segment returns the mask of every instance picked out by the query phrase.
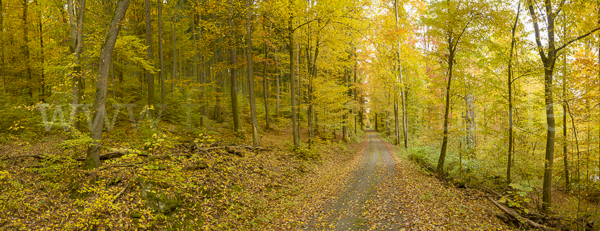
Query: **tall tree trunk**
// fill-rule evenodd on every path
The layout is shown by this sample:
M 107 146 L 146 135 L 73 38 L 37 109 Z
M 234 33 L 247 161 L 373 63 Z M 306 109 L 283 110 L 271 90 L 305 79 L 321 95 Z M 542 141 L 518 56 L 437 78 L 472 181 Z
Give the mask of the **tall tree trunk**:
M 100 54 L 97 85 L 95 102 L 93 107 L 94 111 L 94 120 L 91 131 L 91 137 L 93 141 L 88 150 L 84 168 L 88 169 L 92 168 L 96 168 L 100 166 L 100 162 L 99 158 L 102 146 L 101 143 L 102 139 L 105 111 L 108 77 L 111 59 L 121 25 L 121 21 L 122 21 L 129 5 L 130 0 L 120 0 L 117 5 L 114 16 L 107 33 Z
M 354 81 L 353 81 L 355 85 L 354 90 L 354 99 L 355 103 L 358 102 L 357 95 L 357 65 L 356 54 L 356 50 L 355 48 L 354 55 L 354 59 L 355 57 L 354 64 L 354 69 L 353 73 Z M 357 123 L 358 113 L 360 112 L 356 112 L 355 114 L 354 112 L 354 133 L 357 134 Z
M 83 36 L 83 24 L 85 4 L 85 0 L 80 0 L 76 6 L 75 2 L 72 0 L 68 0 L 68 15 L 69 21 L 71 42 L 70 47 L 70 51 L 73 55 L 74 62 L 74 66 L 71 78 L 72 80 L 72 95 L 73 93 L 72 103 L 74 106 L 74 115 L 77 115 L 77 105 L 81 102 L 82 98 L 81 92 L 82 84 L 81 73 L 80 56 L 82 52 Z M 79 129 L 79 124 L 76 118 L 73 125 L 73 129 Z
M 397 57 L 398 79 L 400 83 L 400 88 L 402 108 L 402 119 L 403 127 L 404 143 L 404 147 L 407 148 L 408 146 L 408 140 L 407 125 L 408 127 L 407 113 L 405 92 L 405 84 L 404 78 L 402 74 L 401 55 L 401 44 L 399 38 L 397 41 L 398 50 L 397 51 Z M 398 104 L 395 95 L 395 100 L 394 104 L 395 108 L 396 134 L 396 144 L 400 144 L 400 134 L 398 130 L 399 127 L 398 122 Z M 398 0 L 394 0 L 396 24 L 396 29 L 399 30 Z
M 230 91 L 232 112 L 233 122 L 233 128 L 236 135 L 241 135 L 241 127 L 240 122 L 238 101 L 237 94 L 238 89 L 237 88 L 237 65 L 236 46 L 235 42 L 236 36 L 234 25 L 234 14 L 233 10 L 234 6 L 233 4 L 233 0 L 229 0 L 229 16 L 230 42 L 230 66 L 231 64 L 230 73 Z
M 198 81 L 201 86 L 200 87 L 199 99 L 200 105 L 201 125 L 208 129 L 209 127 L 208 123 L 209 123 L 207 115 L 207 105 L 204 101 L 206 88 L 205 85 L 207 77 L 205 71 L 210 71 L 210 68 L 206 69 L 205 66 L 204 55 L 199 50 L 197 54 L 199 58 L 200 63 L 195 65 L 199 66 Z M 201 42 L 203 37 L 202 28 L 201 21 L 202 23 L 202 15 L 198 12 L 198 42 Z M 198 5 L 203 6 L 202 0 L 198 0 Z
M 214 115 L 214 120 L 218 123 L 222 123 L 221 108 L 221 99 L 224 86 L 225 72 L 225 70 L 221 70 L 220 74 L 219 72 L 220 77 L 218 77 L 216 88 L 215 104 Z M 217 50 L 217 57 L 219 61 L 224 61 L 225 59 L 223 53 L 221 49 Z M 219 43 L 221 39 L 218 39 Z
M 290 60 L 290 86 L 291 104 L 292 120 L 293 140 L 294 146 L 297 147 L 299 146 L 299 138 L 297 122 L 296 105 L 296 95 L 295 80 L 296 82 L 295 75 L 295 64 L 296 60 L 294 48 L 296 43 L 295 44 L 294 37 L 293 20 L 293 16 L 290 16 L 288 23 L 288 40 L 289 38 L 288 48 Z M 290 11 L 292 6 L 292 0 L 290 0 Z
M 157 2 L 158 12 L 158 34 L 159 58 L 159 62 L 160 68 L 159 73 L 160 73 L 161 95 L 161 100 L 162 106 L 160 107 L 165 107 L 166 104 L 165 99 L 165 89 L 164 82 L 165 84 L 164 71 L 164 63 L 163 52 L 162 25 L 162 0 L 158 0 Z
M 393 104 L 394 108 L 394 115 L 395 133 L 395 144 L 398 145 L 400 144 L 400 134 L 398 108 L 398 101 L 397 92 L 394 92 L 394 100 Z
M 600 127 L 599 129 L 599 133 L 598 154 L 599 154 L 598 159 L 599 166 L 598 164 L 598 173 L 599 171 L 598 177 L 600 177 Z M 600 23 L 600 0 L 597 0 L 598 13 L 599 21 Z M 600 64 L 600 40 L 599 38 L 598 45 L 598 61 Z M 598 72 L 598 79 L 600 82 L 600 69 Z M 599 120 L 599 127 L 600 125 L 600 118 Z M 600 38 L 600 35 L 597 36 Z M 600 92 L 600 87 L 599 90 Z M 0 22 L 1 24 L 1 20 Z M 600 110 L 600 107 L 599 108 Z
M 36 3 L 40 8 L 40 12 L 38 24 L 39 24 L 39 29 L 40 53 L 41 59 L 40 57 L 41 64 L 40 68 L 41 84 L 41 97 L 40 97 L 42 102 L 46 102 L 47 92 L 46 81 L 44 71 L 44 64 L 45 60 L 44 55 L 44 41 L 43 37 L 42 12 L 42 7 L 40 6 L 38 1 L 36 1 Z
M 5 71 L 4 51 L 4 28 L 3 24 L 4 18 L 4 9 L 2 0 L 0 0 L 0 48 L 1 56 L 2 68 L 1 73 L 3 81 L 4 93 L 5 94 L 7 93 L 7 89 Z
M 269 104 L 268 101 L 268 88 L 267 67 L 267 63 L 268 65 L 267 59 L 269 52 L 269 48 L 268 46 L 266 36 L 264 39 L 264 44 L 265 58 L 263 70 L 263 93 L 265 112 L 265 130 L 269 130 L 270 128 Z M 272 28 L 272 23 L 271 26 Z
M 316 36 L 315 50 L 309 64 L 310 68 L 310 72 L 308 78 L 309 78 L 308 93 L 308 101 L 309 105 L 308 110 L 308 117 L 309 137 L 310 143 L 314 142 L 316 122 L 314 102 L 314 80 L 317 76 L 317 71 L 318 71 L 316 63 L 319 54 L 320 40 L 320 36 Z
M 145 30 L 146 34 L 147 56 L 148 60 L 153 60 L 152 51 L 152 34 L 151 17 L 152 19 L 151 12 L 151 5 L 150 0 L 145 0 L 145 20 L 146 26 Z M 151 70 L 147 70 L 146 72 L 148 92 L 148 101 L 149 111 L 150 115 L 154 115 L 154 77 L 150 71 Z
M 22 17 L 23 25 L 22 27 L 23 31 L 23 35 L 22 39 L 24 44 L 22 47 L 22 51 L 24 58 L 25 65 L 26 71 L 25 71 L 27 82 L 27 92 L 30 98 L 28 99 L 33 103 L 33 85 L 32 87 L 33 81 L 31 75 L 31 69 L 30 54 L 28 45 L 29 41 L 28 34 L 29 24 L 27 17 L 28 16 L 29 2 L 28 0 L 22 0 L 21 5 L 22 3 Z
M 566 80 L 567 74 L 567 49 L 563 54 L 563 59 L 562 82 L 562 95 L 563 103 L 562 101 L 563 117 L 563 151 L 564 155 L 563 159 L 565 174 L 565 188 L 567 192 L 571 191 L 570 177 L 569 172 L 568 155 L 567 134 L 568 136 L 567 123 L 567 112 L 568 114 L 567 107 L 566 88 L 567 78 Z M 563 28 L 564 36 L 566 36 L 566 15 L 564 16 L 565 21 Z
M 513 160 L 512 161 L 514 151 L 513 134 L 513 112 L 512 91 L 513 71 L 512 69 L 514 53 L 514 48 L 516 41 L 515 34 L 518 23 L 520 12 L 520 2 L 518 6 L 517 16 L 515 17 L 515 21 L 511 30 L 511 45 L 509 57 L 508 68 L 508 78 L 507 82 L 508 88 L 509 119 L 509 134 L 508 138 L 509 146 L 508 154 L 507 171 L 507 183 L 509 184 L 512 182 L 511 169 L 512 164 Z
M 250 106 L 251 112 L 252 128 L 253 146 L 259 146 L 260 144 L 258 130 L 258 125 L 257 120 L 255 99 L 254 84 L 253 70 L 252 39 L 252 23 L 251 25 L 252 16 L 251 7 L 253 3 L 251 1 L 253 0 L 246 0 L 246 43 L 247 73 L 247 80 L 249 88 Z M 266 82 L 266 76 L 264 81 Z M 266 84 L 264 85 L 266 88 Z M 268 114 L 268 110 L 266 113 Z
M 436 171 L 439 176 L 443 175 L 443 168 L 445 160 L 447 150 L 448 138 L 448 131 L 449 121 L 448 119 L 450 107 L 450 100 L 451 82 L 453 75 L 454 52 L 452 49 L 452 43 L 450 39 L 449 45 L 449 49 L 448 68 L 448 73 L 447 77 L 448 79 L 446 89 L 446 99 L 445 103 L 443 139 L 442 144 L 441 151 Z
M 344 103 L 344 107 L 342 109 L 344 113 L 343 112 L 342 121 L 342 139 L 346 139 L 348 136 L 347 119 L 348 121 L 348 112 L 347 108 L 348 100 L 346 99 Z M 344 71 L 344 75 L 343 76 L 344 80 L 344 84 L 347 88 L 349 80 L 348 82 L 348 80 L 349 76 L 347 71 Z M 350 92 L 350 89 L 348 89 L 348 92 Z
M 173 11 L 171 28 L 172 30 L 172 37 L 173 57 L 172 74 L 171 78 L 172 84 L 172 90 L 173 94 L 175 92 L 175 88 L 176 82 L 175 82 L 177 70 L 177 61 L 176 36 L 176 13 L 177 13 L 175 4 L 174 6 L 173 4 Z
M 280 113 L 280 85 L 281 71 L 279 68 L 277 54 L 274 54 L 276 70 L 275 69 L 276 75 L 276 114 L 279 115 Z

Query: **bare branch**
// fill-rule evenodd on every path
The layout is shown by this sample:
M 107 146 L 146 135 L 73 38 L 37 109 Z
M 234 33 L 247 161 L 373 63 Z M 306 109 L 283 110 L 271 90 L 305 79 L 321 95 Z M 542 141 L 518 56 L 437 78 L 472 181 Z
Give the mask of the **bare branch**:
M 535 14 L 535 11 L 532 0 L 529 0 L 529 12 L 533 22 L 534 23 L 534 27 L 536 42 L 538 50 L 538 51 L 543 62 L 545 63 L 547 59 L 545 54 L 544 53 L 542 44 L 540 38 L 540 32 L 537 17 Z
M 563 45 L 557 49 L 556 48 L 556 52 L 558 52 L 562 49 L 564 49 L 564 48 L 572 43 L 584 38 L 590 35 L 599 30 L 600 30 L 600 27 L 599 27 L 597 28 L 596 28 L 591 31 L 576 38 L 571 40 Z

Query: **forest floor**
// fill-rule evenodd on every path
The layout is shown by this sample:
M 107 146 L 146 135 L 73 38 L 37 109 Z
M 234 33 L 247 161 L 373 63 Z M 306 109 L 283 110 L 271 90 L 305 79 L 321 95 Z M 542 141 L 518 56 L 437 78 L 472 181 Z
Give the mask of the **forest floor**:
M 304 229 L 309 230 L 513 230 L 486 210 L 495 210 L 494 205 L 485 199 L 484 194 L 476 190 L 458 189 L 452 185 L 441 181 L 401 156 L 390 153 L 400 153 L 395 151 L 393 146 L 379 138 L 375 132 L 367 132 L 367 146 L 362 155 L 358 155 L 359 162 L 345 182 L 342 190 L 319 211 L 314 214 Z
M 400 149 L 384 141 L 374 132 L 367 132 L 366 138 L 356 135 L 345 141 L 340 139 L 315 141 L 311 150 L 304 146 L 294 149 L 289 142 L 290 132 L 285 119 L 261 137 L 261 150 L 242 145 L 246 142 L 232 138 L 225 126 L 214 131 L 220 134 L 205 139 L 209 147 L 165 126 L 155 133 L 145 134 L 143 129 L 106 136 L 107 144 L 123 150 L 142 150 L 113 159 L 104 161 L 99 169 L 88 171 L 81 169 L 82 150 L 67 151 L 60 146 L 68 143 L 69 139 L 56 137 L 34 142 L 17 141 L 0 145 L 3 154 L 0 159 L 0 229 L 49 230 L 55 229 L 70 230 L 294 230 L 302 229 L 337 230 L 511 230 L 507 226 L 484 209 L 496 210 L 478 190 L 456 188 L 451 184 L 441 181 L 400 154 Z M 139 147 L 144 145 L 144 136 L 162 140 L 163 148 L 147 151 Z

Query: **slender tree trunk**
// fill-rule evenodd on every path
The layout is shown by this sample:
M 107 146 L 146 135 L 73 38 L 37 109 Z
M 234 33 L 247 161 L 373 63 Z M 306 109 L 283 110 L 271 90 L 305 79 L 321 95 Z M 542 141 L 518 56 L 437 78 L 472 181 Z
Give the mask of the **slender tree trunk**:
M 39 24 L 39 30 L 40 52 L 41 60 L 40 58 L 41 64 L 40 68 L 41 84 L 41 97 L 42 102 L 46 102 L 47 92 L 46 81 L 44 71 L 44 64 L 45 60 L 44 55 L 44 42 L 43 35 L 42 14 L 42 9 L 37 0 L 36 3 L 40 8 L 40 12 L 38 24 Z
M 105 111 L 108 77 L 110 64 L 113 52 L 121 25 L 121 21 L 122 21 L 129 5 L 130 0 L 120 0 L 117 4 L 114 17 L 110 25 L 101 50 L 100 56 L 96 94 L 95 102 L 93 107 L 94 111 L 94 120 L 91 131 L 91 137 L 93 141 L 88 150 L 84 168 L 88 169 L 92 168 L 96 168 L 100 166 L 100 162 L 99 158 L 102 147 L 101 143 L 102 139 Z
M 3 24 L 4 18 L 4 9 L 2 0 L 0 0 L 0 48 L 1 56 L 2 68 L 1 73 L 3 81 L 4 93 L 5 94 L 7 93 L 7 89 L 5 71 L 4 49 L 4 28 Z
M 77 106 L 82 99 L 80 93 L 82 84 L 81 73 L 80 56 L 82 52 L 83 34 L 83 24 L 85 4 L 85 0 L 81 0 L 76 6 L 74 0 L 68 0 L 68 14 L 70 30 L 71 43 L 70 47 L 70 51 L 74 57 L 74 65 L 73 72 L 71 77 L 72 81 L 72 95 L 73 93 L 72 103 L 75 107 L 74 108 L 74 114 L 77 115 Z M 74 121 L 73 128 L 78 130 L 79 124 L 76 118 Z
M 236 36 L 234 25 L 234 14 L 233 10 L 234 6 L 233 4 L 233 0 L 229 0 L 229 16 L 230 42 L 230 66 L 231 64 L 230 73 L 230 80 L 231 84 L 230 89 L 231 102 L 233 122 L 233 128 L 236 135 L 241 135 L 241 127 L 240 122 L 238 101 L 237 94 L 238 89 L 237 86 L 237 65 L 236 46 L 235 42 Z
M 205 68 L 206 63 L 205 62 L 205 58 L 202 52 L 198 51 L 197 50 L 198 54 L 200 63 L 195 65 L 199 65 L 198 81 L 200 84 L 199 102 L 200 102 L 201 125 L 208 129 L 209 127 L 209 123 L 207 113 L 207 109 L 208 105 L 205 102 L 206 87 L 205 86 L 206 80 L 209 75 L 206 75 L 205 71 L 211 71 Z M 198 17 L 198 42 L 202 42 L 203 37 L 202 28 L 201 21 L 202 23 L 202 16 L 199 12 Z M 198 0 L 198 5 L 203 7 L 202 0 Z
M 348 113 L 347 107 L 348 101 L 346 100 L 345 99 L 344 106 L 342 109 L 344 113 L 343 112 L 342 119 L 342 139 L 346 139 L 348 136 L 348 127 L 347 129 Z M 347 88 L 348 84 L 348 77 L 349 79 L 348 72 L 346 71 L 344 71 L 344 77 L 343 75 L 344 80 L 344 84 Z
M 295 73 L 297 78 L 297 84 L 295 88 L 297 92 L 296 93 L 296 114 L 297 120 L 299 120 L 296 126 L 298 130 L 299 128 L 300 130 L 301 119 L 300 115 L 301 111 L 301 97 L 302 99 L 301 92 L 302 85 L 301 82 L 301 75 L 300 68 L 302 64 L 301 62 L 300 47 L 299 41 L 297 41 L 295 45 L 296 53 L 296 63 L 295 67 L 296 67 Z
M 451 47 L 453 43 L 451 41 L 449 42 L 450 50 L 448 61 L 448 76 L 447 74 L 448 79 L 446 89 L 446 99 L 445 103 L 444 122 L 444 126 L 442 146 L 440 155 L 436 171 L 439 176 L 443 175 L 443 168 L 445 160 L 447 150 L 448 138 L 448 133 L 449 119 L 448 119 L 450 107 L 450 100 L 451 82 L 453 75 L 454 52 Z
M 33 81 L 31 77 L 31 67 L 29 49 L 28 45 L 29 41 L 28 32 L 29 23 L 27 17 L 28 16 L 29 2 L 28 0 L 22 0 L 21 5 L 22 3 L 22 15 L 23 27 L 22 25 L 23 33 L 23 37 L 22 37 L 24 45 L 22 46 L 22 50 L 24 58 L 25 66 L 26 70 L 25 71 L 27 82 L 27 92 L 30 98 L 28 99 L 33 102 Z
M 150 0 L 145 0 L 145 18 L 146 26 L 145 30 L 146 34 L 147 56 L 148 60 L 153 60 L 152 51 L 152 34 L 151 17 L 152 19 L 151 12 L 151 5 Z M 149 112 L 152 116 L 154 113 L 154 77 L 150 71 L 151 70 L 147 70 L 146 72 L 148 92 L 148 104 L 149 108 L 148 114 Z
M 295 64 L 296 60 L 294 48 L 295 44 L 294 37 L 293 20 L 293 16 L 290 16 L 288 23 L 288 35 L 289 39 L 288 48 L 290 59 L 290 86 L 291 104 L 292 120 L 293 140 L 294 146 L 297 147 L 299 146 L 299 138 L 297 122 L 296 105 L 296 95 L 295 80 L 296 82 L 295 75 Z M 290 0 L 290 9 L 292 6 L 292 0 Z
M 398 101 L 397 92 L 394 92 L 394 100 L 393 104 L 394 108 L 395 134 L 395 144 L 398 145 L 400 144 L 400 134 L 398 108 Z
M 600 177 L 600 127 L 599 129 L 599 133 L 598 154 L 599 154 L 598 159 L 599 157 L 598 161 L 599 165 L 598 166 L 598 177 Z M 600 64 L 600 40 L 599 38 L 598 49 L 598 60 Z M 599 18 L 600 16 L 600 0 L 597 0 L 598 14 Z M 600 82 L 600 69 L 598 72 L 598 79 Z M 599 127 L 600 125 L 600 118 L 599 120 Z M 597 36 L 600 38 L 600 35 Z M 600 23 L 600 18 L 599 21 Z M 599 90 L 600 92 L 600 87 Z M 1 20 L 0 22 L 1 24 Z M 600 107 L 599 108 L 600 110 Z
M 567 78 L 566 80 L 567 72 L 567 50 L 563 51 L 563 55 L 562 88 L 562 95 L 563 103 L 562 101 L 563 115 L 563 151 L 564 155 L 563 159 L 565 174 L 565 188 L 567 192 L 571 191 L 570 177 L 569 173 L 568 154 L 568 147 L 567 143 L 568 143 L 567 137 L 568 133 L 567 126 L 567 103 L 566 88 Z M 566 36 L 566 22 L 565 20 L 563 28 L 564 36 Z M 566 20 L 566 14 L 564 19 Z
M 268 88 L 267 67 L 267 63 L 268 65 L 267 58 L 269 53 L 269 49 L 266 38 L 265 36 L 264 40 L 265 60 L 263 70 L 263 93 L 265 109 L 265 130 L 269 130 L 270 128 L 269 104 L 268 101 Z
M 279 115 L 280 113 L 280 85 L 281 71 L 279 68 L 278 63 L 278 59 L 276 53 L 275 56 L 276 76 L 276 114 Z
M 172 84 L 172 91 L 174 94 L 175 90 L 175 86 L 176 84 L 175 82 L 177 69 L 177 65 L 176 38 L 176 16 L 177 10 L 176 12 L 176 7 L 174 4 L 173 9 L 172 22 L 171 26 L 172 32 L 172 37 L 173 57 L 172 74 L 171 78 Z
M 408 140 L 407 125 L 408 127 L 407 113 L 405 91 L 406 85 L 404 78 L 402 74 L 401 57 L 401 44 L 399 38 L 397 41 L 398 50 L 397 51 L 397 61 L 398 75 L 400 84 L 400 88 L 402 108 L 402 119 L 403 127 L 404 143 L 404 147 L 407 148 L 408 146 Z M 398 122 L 398 104 L 396 98 L 394 104 L 395 108 L 396 131 L 396 144 L 400 144 L 400 134 L 398 130 L 399 127 Z M 394 3 L 395 7 L 396 29 L 399 30 L 398 0 L 395 0 Z
M 354 90 L 354 99 L 355 103 L 358 102 L 357 95 L 357 65 L 356 54 L 356 50 L 355 48 L 354 55 L 354 59 L 355 57 L 354 64 L 354 69 L 353 73 L 354 81 L 353 81 L 355 85 Z M 358 112 L 355 112 L 354 115 L 354 133 L 357 134 L 357 124 Z
M 249 88 L 250 106 L 251 112 L 252 128 L 253 146 L 259 146 L 260 144 L 258 130 L 257 116 L 256 112 L 255 95 L 254 88 L 253 65 L 252 42 L 252 26 L 251 22 L 252 18 L 252 14 L 251 9 L 253 0 L 246 0 L 246 41 L 247 73 L 247 80 Z M 266 93 L 265 95 L 265 104 L 266 102 Z M 266 76 L 265 78 L 265 84 L 266 82 Z M 263 85 L 266 87 L 266 84 Z M 268 110 L 266 113 L 268 114 Z
M 219 74 L 220 76 L 217 81 L 216 90 L 217 94 L 215 96 L 215 101 L 214 118 L 217 123 L 222 123 L 221 110 L 221 102 L 222 92 L 224 87 L 225 71 L 226 70 L 222 70 Z M 217 50 L 217 57 L 219 61 L 224 61 L 225 59 L 223 53 L 221 49 Z M 218 42 L 222 41 L 219 37 Z
M 165 84 L 164 71 L 164 61 L 163 52 L 162 25 L 162 0 L 158 0 L 157 2 L 158 12 L 158 34 L 159 58 L 159 62 L 160 68 L 159 73 L 160 73 L 161 95 L 161 100 L 162 106 L 160 107 L 165 107 L 166 104 L 165 99 L 165 89 L 164 82 Z
M 378 117 L 376 112 L 375 115 L 375 131 L 378 132 L 379 132 L 378 127 Z
M 513 71 L 512 69 L 514 53 L 514 48 L 516 41 L 515 34 L 517 27 L 519 19 L 520 11 L 520 4 L 519 2 L 516 18 L 515 16 L 515 21 L 511 30 L 511 45 L 509 57 L 508 68 L 508 79 L 507 81 L 508 89 L 509 119 L 508 117 L 509 123 L 509 148 L 508 152 L 507 173 L 507 183 L 509 184 L 512 182 L 511 169 L 514 150 L 513 129 L 513 112 L 512 91 Z
M 315 46 L 315 50 L 314 54 L 311 59 L 309 64 L 310 68 L 309 78 L 308 95 L 309 106 L 308 109 L 308 117 L 309 137 L 311 144 L 314 140 L 315 135 L 316 119 L 315 115 L 314 96 L 314 80 L 317 76 L 317 71 L 318 71 L 316 63 L 319 54 L 320 40 L 320 36 L 317 36 Z

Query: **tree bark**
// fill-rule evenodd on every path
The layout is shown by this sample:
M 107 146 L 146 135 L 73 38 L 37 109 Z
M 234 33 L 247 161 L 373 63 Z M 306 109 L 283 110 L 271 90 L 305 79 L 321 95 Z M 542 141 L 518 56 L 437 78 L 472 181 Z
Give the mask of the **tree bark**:
M 175 88 L 176 82 L 175 83 L 177 68 L 177 63 L 176 56 L 177 58 L 176 45 L 176 7 L 174 4 L 173 9 L 172 22 L 171 26 L 172 32 L 172 39 L 173 57 L 172 74 L 171 78 L 172 84 L 172 90 L 173 94 L 175 92 Z
M 3 24 L 4 18 L 4 9 L 2 0 L 0 0 L 0 48 L 1 56 L 2 68 L 1 73 L 3 81 L 3 85 L 4 89 L 3 89 L 5 96 L 7 93 L 7 89 L 5 71 L 4 49 L 4 28 Z
M 40 59 L 41 63 L 40 70 L 41 82 L 41 86 L 40 93 L 41 97 L 40 97 L 42 102 L 46 102 L 46 98 L 47 94 L 46 89 L 47 91 L 46 85 L 46 81 L 44 71 L 44 64 L 45 60 L 44 55 L 44 46 L 42 16 L 41 6 L 40 6 L 38 1 L 37 0 L 36 3 L 40 8 L 40 12 L 38 24 L 39 24 L 39 34 L 40 50 L 40 54 L 41 58 Z
M 297 124 L 296 105 L 296 95 L 295 80 L 296 82 L 295 75 L 295 62 L 296 60 L 294 48 L 295 44 L 294 39 L 293 16 L 291 14 L 288 23 L 288 40 L 289 38 L 288 48 L 290 60 L 290 84 L 291 106 L 292 120 L 293 140 L 294 146 L 297 147 L 299 146 L 299 137 Z M 292 7 L 292 0 L 290 0 L 290 11 Z
M 252 129 L 253 145 L 258 147 L 260 144 L 258 130 L 257 116 L 256 112 L 255 95 L 254 88 L 253 65 L 252 42 L 252 23 L 251 25 L 252 15 L 251 8 L 252 4 L 252 0 L 246 0 L 246 45 L 247 71 L 247 78 L 249 89 L 250 104 L 252 125 Z M 266 82 L 266 76 L 264 81 Z M 266 96 L 265 98 L 265 104 L 266 102 Z M 268 111 L 265 112 L 268 114 Z M 266 88 L 266 84 L 264 85 Z
M 267 67 L 267 63 L 268 65 L 267 58 L 269 53 L 269 49 L 266 38 L 265 36 L 264 40 L 264 44 L 265 58 L 263 70 L 263 94 L 265 110 L 265 130 L 269 130 L 270 128 L 270 117 L 269 112 L 268 93 L 268 88 Z
M 274 53 L 276 71 L 275 69 L 276 75 L 276 114 L 279 115 L 280 113 L 280 85 L 281 71 L 279 68 L 277 55 L 275 54 Z
M 73 93 L 72 103 L 75 107 L 74 108 L 74 115 L 77 115 L 77 106 L 80 102 L 82 100 L 80 92 L 82 83 L 81 74 L 80 56 L 82 52 L 83 34 L 83 24 L 85 4 L 85 0 L 80 0 L 76 6 L 74 0 L 68 0 L 67 2 L 70 31 L 71 42 L 70 47 L 70 52 L 72 53 L 73 57 L 74 66 L 71 78 L 72 82 L 72 95 Z M 74 121 L 73 128 L 78 130 L 79 124 L 76 118 Z
M 450 48 L 448 62 L 448 76 L 447 74 L 448 79 L 446 89 L 445 111 L 444 114 L 443 138 L 441 151 L 436 171 L 440 176 L 443 175 L 443 168 L 445 160 L 447 150 L 448 136 L 448 129 L 449 121 L 448 119 L 450 107 L 450 101 L 451 81 L 453 76 L 452 72 L 453 70 L 454 56 L 454 52 L 452 49 L 452 43 L 449 38 L 449 46 Z
M 158 34 L 159 58 L 159 62 L 160 68 L 159 73 L 160 73 L 161 95 L 161 103 L 162 103 L 161 107 L 165 107 L 166 104 L 165 99 L 165 89 L 164 82 L 165 84 L 164 71 L 164 63 L 163 52 L 162 25 L 162 0 L 158 0 L 157 2 L 158 12 Z
M 235 41 L 236 37 L 234 21 L 234 14 L 233 10 L 234 6 L 233 4 L 233 0 L 229 0 L 229 17 L 230 43 L 230 79 L 230 91 L 232 112 L 233 122 L 233 128 L 236 135 L 241 135 L 241 127 L 240 122 L 238 101 L 237 94 L 238 89 L 237 86 L 237 65 L 236 46 Z
M 25 67 L 26 68 L 25 73 L 27 81 L 27 92 L 30 98 L 28 99 L 33 102 L 33 81 L 31 77 L 31 71 L 30 54 L 28 45 L 29 41 L 28 32 L 29 22 L 27 18 L 28 14 L 29 4 L 29 0 L 22 0 L 21 5 L 22 3 L 22 17 L 23 25 L 22 27 L 23 31 L 23 35 L 22 40 L 23 40 L 22 51 L 24 57 Z
M 98 76 L 95 102 L 93 107 L 94 111 L 94 120 L 91 131 L 92 143 L 88 149 L 86 160 L 84 166 L 87 169 L 100 167 L 100 160 L 99 158 L 102 146 L 101 145 L 103 130 L 107 89 L 108 77 L 110 64 L 113 52 L 121 25 L 121 21 L 122 21 L 129 5 L 130 0 L 120 0 L 115 11 L 115 15 L 109 27 L 107 35 L 104 40 L 100 54 Z
M 145 24 L 146 22 L 145 29 L 146 34 L 147 56 L 148 61 L 153 59 L 152 52 L 152 37 L 151 14 L 151 5 L 150 0 L 145 0 Z M 153 116 L 154 112 L 154 77 L 149 69 L 146 72 L 148 92 L 148 106 L 149 108 L 148 113 Z
M 515 21 L 511 30 L 511 44 L 509 57 L 508 68 L 508 78 L 507 82 L 508 88 L 509 119 L 509 134 L 508 139 L 509 145 L 507 165 L 507 182 L 509 185 L 512 181 L 511 170 L 513 154 L 514 150 L 513 137 L 513 112 L 512 91 L 513 71 L 512 69 L 514 52 L 514 48 L 516 41 L 515 34 L 518 23 L 520 12 L 520 2 L 518 6 L 518 11 L 516 16 Z
M 405 89 L 406 88 L 404 78 L 402 74 L 401 57 L 401 44 L 399 38 L 397 41 L 398 50 L 397 51 L 397 58 L 398 78 L 400 86 L 401 99 L 402 107 L 402 121 L 403 125 L 404 145 L 405 148 L 408 148 L 408 139 L 407 126 L 408 126 L 406 102 Z M 400 137 L 398 119 L 398 105 L 397 100 L 395 95 L 395 104 L 394 102 L 395 109 L 396 131 L 396 144 L 400 145 Z M 399 30 L 398 0 L 394 0 L 396 24 L 396 29 Z
M 563 53 L 563 57 L 562 90 L 562 96 L 563 100 L 562 104 L 563 112 L 563 151 L 564 155 L 563 159 L 565 174 L 565 188 L 567 192 L 571 191 L 570 177 L 569 173 L 568 154 L 568 147 L 567 143 L 568 141 L 567 137 L 568 133 L 567 126 L 567 115 L 566 86 L 567 78 L 566 80 L 567 72 L 567 50 Z M 566 15 L 565 18 L 565 23 L 563 28 L 564 36 L 566 36 Z

